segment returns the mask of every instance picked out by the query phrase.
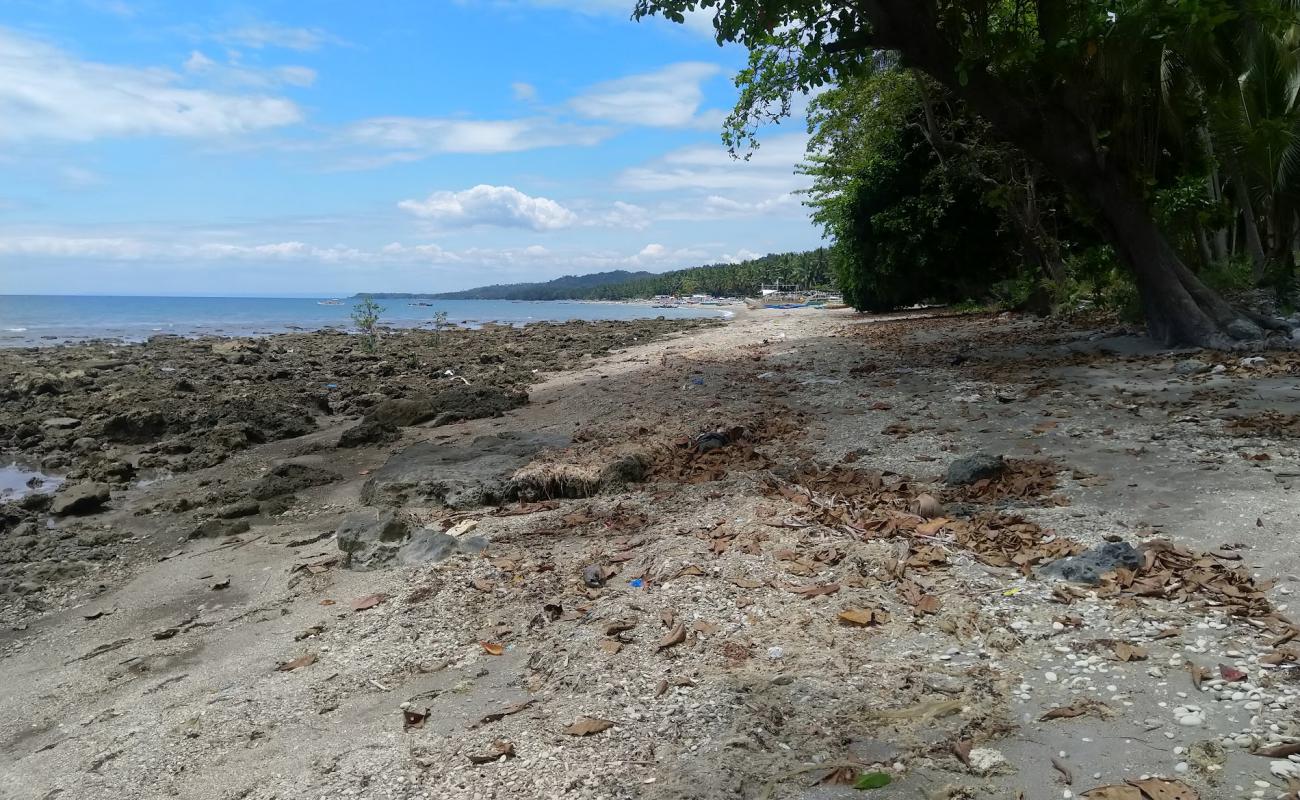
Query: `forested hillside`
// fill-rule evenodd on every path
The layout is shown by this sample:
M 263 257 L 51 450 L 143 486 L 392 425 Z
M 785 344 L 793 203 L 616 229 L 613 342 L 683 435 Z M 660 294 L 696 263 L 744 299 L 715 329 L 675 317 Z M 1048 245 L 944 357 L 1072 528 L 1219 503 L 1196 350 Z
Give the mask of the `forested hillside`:
M 835 283 L 828 252 L 821 247 L 813 251 L 775 254 L 736 263 L 714 264 L 660 273 L 615 271 L 581 276 L 566 276 L 548 282 L 487 286 L 464 291 L 429 295 L 436 299 L 557 300 L 564 299 L 613 300 L 647 298 L 659 295 L 689 295 L 698 293 L 719 296 L 748 296 L 757 294 L 762 284 L 778 282 L 798 285 L 803 288 L 834 288 Z

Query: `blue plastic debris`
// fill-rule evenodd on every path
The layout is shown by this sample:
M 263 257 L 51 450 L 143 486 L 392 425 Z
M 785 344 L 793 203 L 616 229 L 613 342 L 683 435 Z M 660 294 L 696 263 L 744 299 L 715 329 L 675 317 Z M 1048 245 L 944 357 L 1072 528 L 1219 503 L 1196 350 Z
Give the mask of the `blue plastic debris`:
M 634 588 L 642 588 L 643 584 L 643 580 L 639 578 L 638 579 L 634 579 L 629 582 L 630 586 Z
M 330 389 L 337 389 L 339 385 L 332 383 L 325 385 L 325 388 Z

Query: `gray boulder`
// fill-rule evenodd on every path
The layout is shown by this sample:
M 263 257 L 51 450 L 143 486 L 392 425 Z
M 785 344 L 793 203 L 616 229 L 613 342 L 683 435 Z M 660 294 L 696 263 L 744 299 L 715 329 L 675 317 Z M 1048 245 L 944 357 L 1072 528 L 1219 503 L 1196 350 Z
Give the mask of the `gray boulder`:
M 305 464 L 293 462 L 286 462 L 278 465 L 254 484 L 250 493 L 254 499 L 264 500 L 298 491 L 304 489 L 327 484 L 340 480 L 342 476 L 331 471 Z
M 244 500 L 228 504 L 217 509 L 215 513 L 218 518 L 225 519 L 232 519 L 255 515 L 261 511 L 261 504 L 254 500 Z
M 398 550 L 405 541 L 409 532 L 408 525 L 391 511 L 381 511 L 377 509 L 366 509 L 346 515 L 336 530 L 337 547 L 344 553 L 344 565 L 354 569 L 370 569 L 390 563 L 396 558 Z
M 1059 578 L 1068 581 L 1093 585 L 1099 585 L 1102 574 L 1121 568 L 1135 570 L 1142 565 L 1141 552 L 1125 542 L 1108 542 L 1092 548 L 1078 555 L 1057 560 L 1042 567 L 1039 571 L 1041 575 Z
M 546 448 L 561 447 L 570 443 L 566 437 L 526 432 L 508 432 L 476 438 L 465 447 L 421 441 L 396 453 L 362 486 L 361 498 L 364 503 L 378 506 L 439 505 L 462 509 L 507 502 L 518 498 L 519 488 L 512 480 L 514 473 L 529 463 L 537 453 Z
M 65 488 L 56 495 L 50 506 L 50 513 L 56 516 L 83 515 L 98 512 L 111 496 L 110 487 L 101 483 L 91 482 L 78 484 Z
M 979 453 L 974 455 L 956 460 L 950 464 L 947 472 L 946 483 L 953 486 L 970 485 L 982 480 L 996 477 L 1006 468 L 1006 464 L 1002 456 L 984 453 Z
M 393 512 L 370 508 L 348 514 L 339 525 L 336 535 L 339 548 L 344 554 L 344 567 L 356 570 L 368 570 L 396 564 L 418 564 L 440 561 L 458 552 L 480 552 L 486 545 L 486 541 L 478 537 L 455 537 L 443 532 L 425 529 L 413 530 Z
M 71 417 L 55 417 L 46 419 L 41 422 L 41 427 L 45 429 L 56 430 L 66 430 L 75 428 L 81 424 L 80 419 Z
M 1173 369 L 1176 374 L 1185 376 L 1198 375 L 1210 372 L 1212 368 L 1210 364 L 1197 359 L 1186 359 L 1176 363 Z

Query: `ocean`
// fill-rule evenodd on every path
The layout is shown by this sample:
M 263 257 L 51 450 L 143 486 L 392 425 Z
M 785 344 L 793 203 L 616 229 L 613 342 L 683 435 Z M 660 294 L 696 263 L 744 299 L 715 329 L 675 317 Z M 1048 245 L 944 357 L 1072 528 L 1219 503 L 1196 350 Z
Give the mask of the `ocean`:
M 248 336 L 329 328 L 350 329 L 353 300 L 344 300 L 342 305 L 321 305 L 318 298 L 145 297 L 22 295 L 0 295 L 0 347 L 27 347 L 97 339 L 112 339 L 133 342 L 161 334 L 188 336 Z M 378 300 L 384 308 L 380 324 L 393 327 L 430 327 L 436 311 L 446 311 L 449 322 L 471 327 L 492 323 L 519 325 L 537 321 L 624 320 L 659 317 L 676 318 L 728 315 L 717 307 L 654 308 L 646 304 L 561 301 L 428 300 Z

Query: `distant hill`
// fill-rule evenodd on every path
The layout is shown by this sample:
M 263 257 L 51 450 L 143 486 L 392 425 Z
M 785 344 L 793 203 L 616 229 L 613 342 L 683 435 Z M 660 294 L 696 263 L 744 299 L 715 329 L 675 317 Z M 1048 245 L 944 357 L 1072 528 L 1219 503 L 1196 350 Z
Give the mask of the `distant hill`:
M 486 299 L 509 300 L 545 300 L 574 299 L 582 296 L 584 291 L 597 287 L 624 283 L 653 277 L 653 273 L 643 271 L 635 272 L 622 270 L 565 276 L 544 282 L 492 285 L 456 292 L 434 294 L 429 297 L 436 299 Z
M 485 286 L 459 292 L 424 294 L 370 293 L 371 298 L 384 299 L 423 298 L 434 299 L 559 300 L 575 299 L 604 300 L 640 299 L 663 295 L 685 296 L 698 293 L 719 296 L 754 296 L 763 283 L 794 283 L 806 288 L 834 288 L 835 281 L 828 255 L 823 247 L 812 251 L 774 254 L 736 263 L 715 264 L 658 273 L 619 270 L 576 276 L 566 276 L 545 282 Z

